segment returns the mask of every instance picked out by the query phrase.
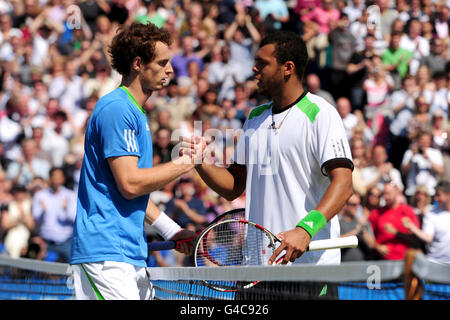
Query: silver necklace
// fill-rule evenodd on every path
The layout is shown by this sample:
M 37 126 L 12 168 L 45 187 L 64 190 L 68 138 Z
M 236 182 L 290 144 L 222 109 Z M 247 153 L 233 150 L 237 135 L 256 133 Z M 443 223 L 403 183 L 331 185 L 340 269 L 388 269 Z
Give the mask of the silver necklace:
M 289 110 L 284 117 L 278 126 L 275 125 L 275 123 L 273 109 L 272 110 L 272 123 L 270 127 L 275 130 L 278 131 L 281 127 L 283 125 L 284 121 L 293 107 L 292 105 Z

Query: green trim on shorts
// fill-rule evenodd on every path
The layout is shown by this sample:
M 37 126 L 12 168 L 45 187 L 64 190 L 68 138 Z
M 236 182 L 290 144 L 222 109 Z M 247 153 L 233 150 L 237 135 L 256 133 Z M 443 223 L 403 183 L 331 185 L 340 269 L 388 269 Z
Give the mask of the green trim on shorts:
M 105 300 L 91 278 L 86 270 L 83 265 L 84 264 L 80 264 L 91 285 L 91 286 L 95 293 L 98 300 Z
M 326 296 L 327 292 L 327 285 L 325 284 L 318 296 L 320 297 L 325 296 Z

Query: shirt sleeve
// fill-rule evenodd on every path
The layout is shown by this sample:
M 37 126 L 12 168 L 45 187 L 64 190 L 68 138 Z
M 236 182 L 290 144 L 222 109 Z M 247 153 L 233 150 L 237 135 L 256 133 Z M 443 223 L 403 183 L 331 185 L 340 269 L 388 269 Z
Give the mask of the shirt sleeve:
M 140 150 L 137 142 L 137 138 L 140 132 L 139 122 L 136 116 L 124 102 L 117 100 L 110 106 L 104 109 L 99 116 L 97 129 L 103 150 L 104 158 L 107 158 L 121 156 L 136 156 L 140 157 Z
M 336 110 L 332 108 L 322 108 L 313 124 L 315 127 L 315 140 L 313 148 L 315 148 L 315 153 L 320 165 L 321 169 L 323 175 L 327 176 L 327 169 L 331 169 L 337 167 L 346 167 L 352 170 L 354 168 L 352 160 L 350 148 L 342 120 Z

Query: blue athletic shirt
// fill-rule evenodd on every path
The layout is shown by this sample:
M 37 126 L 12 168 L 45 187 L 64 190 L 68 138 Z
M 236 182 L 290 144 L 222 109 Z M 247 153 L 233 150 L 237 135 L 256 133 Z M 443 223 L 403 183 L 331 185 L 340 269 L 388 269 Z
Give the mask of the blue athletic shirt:
M 151 135 L 145 111 L 140 107 L 126 88 L 120 87 L 98 100 L 88 123 L 85 138 L 85 152 L 80 177 L 77 206 L 77 214 L 73 232 L 71 264 L 107 261 L 113 261 L 126 262 L 139 267 L 146 267 L 146 261 L 148 253 L 144 227 L 145 211 L 149 195 L 142 196 L 131 200 L 125 199 L 119 191 L 107 160 L 111 157 L 126 156 L 138 156 L 138 168 L 151 167 L 153 154 Z

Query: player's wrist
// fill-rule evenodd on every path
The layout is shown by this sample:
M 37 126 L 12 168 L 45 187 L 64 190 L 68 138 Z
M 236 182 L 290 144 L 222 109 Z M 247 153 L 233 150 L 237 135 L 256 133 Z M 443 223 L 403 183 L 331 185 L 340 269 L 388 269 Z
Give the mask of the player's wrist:
M 152 225 L 161 236 L 166 240 L 172 239 L 175 235 L 181 228 L 178 224 L 169 217 L 162 211 L 161 212 L 158 218 L 156 219 Z
M 315 210 L 311 210 L 296 226 L 297 227 L 303 228 L 311 237 L 311 239 L 326 225 L 327 221 L 326 219 L 319 211 Z

